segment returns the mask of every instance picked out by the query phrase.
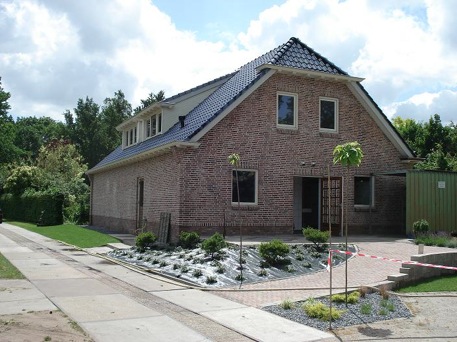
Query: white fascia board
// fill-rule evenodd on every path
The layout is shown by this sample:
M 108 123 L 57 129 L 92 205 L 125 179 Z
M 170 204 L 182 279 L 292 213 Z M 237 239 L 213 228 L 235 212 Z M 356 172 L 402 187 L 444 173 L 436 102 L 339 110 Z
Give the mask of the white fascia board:
M 375 122 L 382 131 L 398 150 L 401 154 L 403 158 L 414 159 L 415 157 L 411 152 L 399 135 L 392 127 L 387 120 L 388 120 L 378 109 L 372 102 L 372 101 L 361 88 L 356 82 L 351 82 L 346 85 L 364 107 Z
M 259 71 L 264 69 L 268 69 L 277 70 L 278 72 L 291 73 L 291 74 L 303 76 L 311 78 L 318 78 L 332 80 L 336 81 L 355 82 L 363 82 L 364 78 L 349 76 L 350 75 L 341 75 L 315 71 L 310 70 L 279 66 L 274 65 L 264 64 L 257 68 Z
M 147 116 L 150 112 L 155 110 L 155 109 L 163 107 L 163 103 L 161 102 L 157 102 L 145 108 L 134 116 L 128 119 L 120 124 L 116 127 L 116 130 L 121 131 L 125 128 L 138 122 L 139 121 L 143 120 L 145 116 Z M 166 102 L 165 106 L 169 106 L 168 102 L 167 104 Z
M 232 103 L 221 113 L 200 131 L 196 135 L 192 137 L 191 142 L 196 142 L 204 136 L 208 132 L 218 123 L 224 118 L 235 108 L 250 95 L 256 90 L 276 72 L 275 70 L 270 70 L 262 77 L 244 93 Z
M 178 148 L 198 148 L 200 145 L 200 143 L 175 141 L 176 142 L 171 142 L 143 152 L 139 154 L 107 164 L 97 168 L 92 168 L 85 173 L 90 176 L 91 175 L 102 172 L 135 162 L 141 161 L 149 158 L 153 156 L 164 154 L 170 152 L 171 148 L 175 147 Z

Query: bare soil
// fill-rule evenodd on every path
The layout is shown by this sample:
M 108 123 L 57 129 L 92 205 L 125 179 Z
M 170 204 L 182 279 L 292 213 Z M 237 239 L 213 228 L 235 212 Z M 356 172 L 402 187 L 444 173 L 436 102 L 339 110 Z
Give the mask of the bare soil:
M 45 341 L 58 342 L 94 342 L 79 326 L 60 311 L 41 311 L 39 312 L 32 312 L 10 315 L 0 315 L 0 341 L 5 342 L 38 342 Z

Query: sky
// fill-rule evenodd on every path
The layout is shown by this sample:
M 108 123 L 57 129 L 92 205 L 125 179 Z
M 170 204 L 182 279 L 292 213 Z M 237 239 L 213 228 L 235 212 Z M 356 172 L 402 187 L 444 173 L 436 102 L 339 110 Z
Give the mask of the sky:
M 455 29 L 457 1 L 451 0 L 168 0 L 0 0 L 0 75 L 3 89 L 9 93 L 12 117 L 45 116 L 64 121 L 63 113 L 76 107 L 78 99 L 89 97 L 100 105 L 117 91 L 122 90 L 134 108 L 152 92 L 164 90 L 167 97 L 231 72 L 255 58 L 286 42 L 291 37 L 296 37 L 351 75 L 364 78 L 362 84 L 389 118 L 397 116 L 425 121 L 438 112 L 443 122 L 457 121 L 457 33 Z

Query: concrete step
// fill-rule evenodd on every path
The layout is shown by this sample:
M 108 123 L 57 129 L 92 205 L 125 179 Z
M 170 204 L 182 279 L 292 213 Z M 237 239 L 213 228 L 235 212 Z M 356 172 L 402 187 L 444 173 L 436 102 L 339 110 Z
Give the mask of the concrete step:
M 408 274 L 394 274 L 396 275 L 391 275 L 387 276 L 387 279 L 391 281 L 397 282 L 404 281 L 408 279 Z

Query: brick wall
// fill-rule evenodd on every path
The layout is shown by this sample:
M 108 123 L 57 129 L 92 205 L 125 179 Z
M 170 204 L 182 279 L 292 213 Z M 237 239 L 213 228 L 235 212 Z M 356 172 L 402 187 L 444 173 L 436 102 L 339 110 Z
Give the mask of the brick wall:
M 293 222 L 294 178 L 308 175 L 323 176 L 327 166 L 331 164 L 331 175 L 340 177 L 346 174 L 346 169 L 332 164 L 332 151 L 336 145 L 356 140 L 361 144 L 365 156 L 360 168 L 351 168 L 349 172 L 349 220 L 351 229 L 355 232 L 397 232 L 404 228 L 404 204 L 405 178 L 389 176 L 375 177 L 375 208 L 371 211 L 355 211 L 353 205 L 353 175 L 367 175 L 384 171 L 404 169 L 399 153 L 369 116 L 344 83 L 280 74 L 276 74 L 269 79 L 203 137 L 198 141 L 202 144 L 198 149 L 184 148 L 141 162 L 93 175 L 92 221 L 94 225 L 107 226 L 124 231 L 133 231 L 136 221 L 136 186 L 138 177 L 143 177 L 145 185 L 145 200 L 144 207 L 149 229 L 156 230 L 160 211 L 172 212 L 172 236 L 175 241 L 180 230 L 197 230 L 204 234 L 223 231 L 225 225 L 227 234 L 238 234 L 241 223 L 244 235 L 293 233 Z M 228 155 L 235 152 L 240 153 L 244 168 L 255 169 L 258 173 L 258 205 L 239 208 L 231 203 L 231 179 L 232 169 L 227 160 Z M 276 95 L 278 91 L 298 93 L 298 130 L 277 129 L 276 124 Z M 339 134 L 319 133 L 319 100 L 321 96 L 339 99 Z M 317 164 L 312 170 L 301 166 L 301 162 Z

